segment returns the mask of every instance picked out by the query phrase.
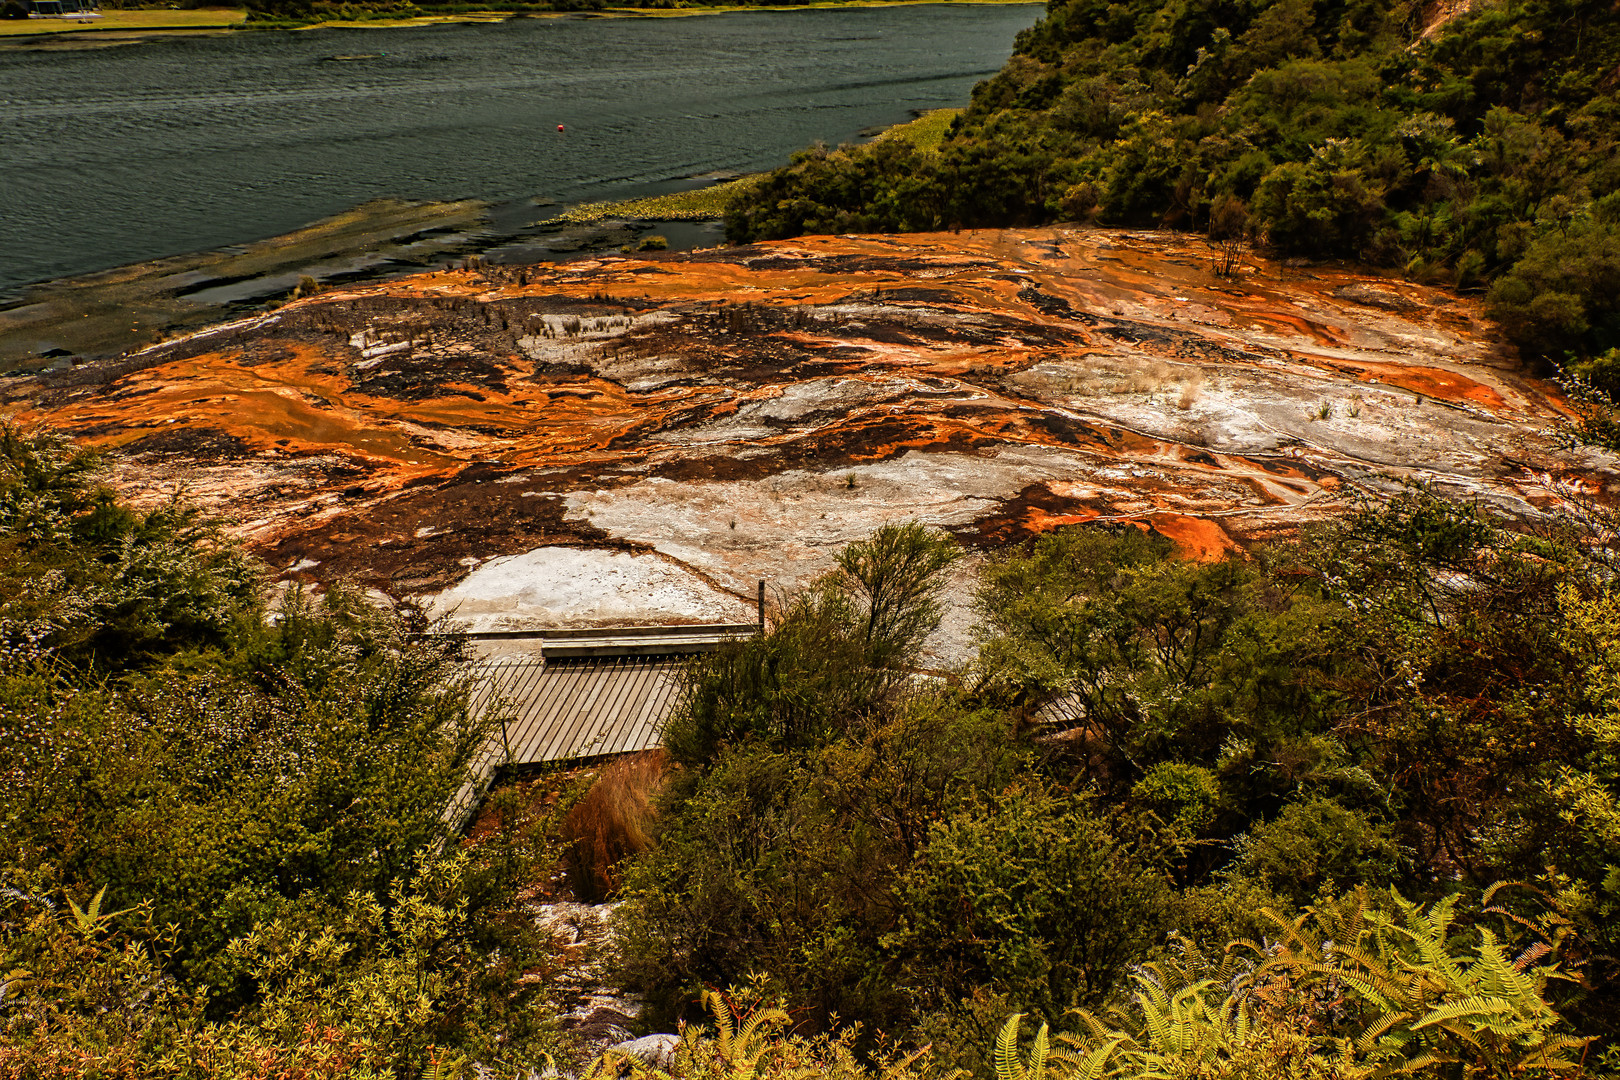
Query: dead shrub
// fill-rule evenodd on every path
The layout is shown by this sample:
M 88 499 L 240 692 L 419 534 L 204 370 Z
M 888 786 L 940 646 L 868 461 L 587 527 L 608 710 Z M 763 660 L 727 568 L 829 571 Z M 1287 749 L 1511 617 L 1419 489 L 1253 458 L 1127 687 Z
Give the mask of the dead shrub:
M 581 901 L 601 902 L 619 886 L 616 864 L 625 856 L 650 849 L 652 842 L 650 830 L 655 813 L 653 803 L 668 770 L 668 754 L 662 747 L 621 757 L 606 766 L 584 797 L 569 811 L 562 831 L 568 844 L 571 876 Z

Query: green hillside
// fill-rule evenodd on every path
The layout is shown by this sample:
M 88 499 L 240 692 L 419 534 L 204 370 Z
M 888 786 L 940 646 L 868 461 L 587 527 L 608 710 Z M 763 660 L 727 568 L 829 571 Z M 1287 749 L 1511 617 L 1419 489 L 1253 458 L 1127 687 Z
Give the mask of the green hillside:
M 1005 69 L 976 88 L 971 104 L 936 152 L 893 142 L 806 152 L 734 203 L 727 230 L 736 242 L 821 232 L 908 231 L 1065 221 L 1196 230 L 1219 240 L 1254 240 L 1283 255 L 1356 259 L 1414 278 L 1488 291 L 1492 310 L 1522 347 L 1552 360 L 1593 357 L 1620 344 L 1620 228 L 1620 103 L 1615 99 L 1620 27 L 1610 4 L 1596 0 L 1484 0 L 1439 26 L 1434 8 L 1386 0 L 1051 0 L 1046 18 L 1020 36 Z

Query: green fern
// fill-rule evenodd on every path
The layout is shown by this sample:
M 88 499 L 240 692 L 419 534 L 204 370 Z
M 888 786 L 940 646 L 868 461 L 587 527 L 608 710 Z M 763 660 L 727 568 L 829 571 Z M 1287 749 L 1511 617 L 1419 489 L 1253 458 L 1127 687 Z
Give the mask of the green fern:
M 129 908 L 114 912 L 102 912 L 101 908 L 108 888 L 104 885 L 95 895 L 86 908 L 81 909 L 71 897 L 66 898 L 79 933 L 88 936 L 103 928 L 111 920 L 134 909 Z
M 1019 1049 L 1019 1034 L 1024 1014 L 1014 1013 L 998 1033 L 994 1056 L 996 1080 L 1045 1080 L 1047 1062 L 1050 1049 L 1048 1024 L 1043 1023 L 1037 1032 L 1027 1061 L 1021 1056 Z
M 1376 1076 L 1408 1075 L 1442 1065 L 1458 1066 L 1492 1075 L 1510 1075 L 1534 1067 L 1551 1075 L 1574 1068 L 1559 1052 L 1585 1045 L 1586 1041 L 1554 1032 L 1560 1019 L 1543 994 L 1550 978 L 1569 978 L 1552 965 L 1532 966 L 1551 952 L 1548 946 L 1526 949 L 1514 960 L 1491 930 L 1480 927 L 1472 951 L 1457 954 L 1451 945 L 1457 895 L 1424 908 L 1391 893 L 1395 916 L 1367 908 L 1363 900 L 1357 940 L 1335 947 L 1328 956 L 1304 929 L 1303 919 L 1286 922 L 1292 932 L 1268 962 L 1268 969 L 1331 979 L 1351 992 L 1366 1021 L 1351 1043 L 1355 1052 L 1376 1066 Z M 1286 921 L 1268 912 L 1278 924 Z
M 430 1050 L 430 1062 L 422 1071 L 421 1080 L 458 1080 L 463 1074 L 463 1067 L 466 1063 L 466 1058 L 461 1056 L 441 1058 L 436 1050 Z
M 1059 1080 L 1186 1080 L 1246 1080 L 1256 1074 L 1302 1080 L 1367 1080 L 1443 1072 L 1475 1077 L 1576 1076 L 1579 1053 L 1591 1040 L 1560 1030 L 1561 1018 L 1545 996 L 1549 980 L 1571 978 L 1549 959 L 1556 951 L 1547 940 L 1512 955 L 1492 930 L 1477 927 L 1471 947 L 1456 948 L 1456 896 L 1424 907 L 1393 894 L 1382 911 L 1361 891 L 1291 918 L 1265 911 L 1279 933 L 1269 944 L 1233 943 L 1219 981 L 1197 976 L 1214 965 L 1188 950 L 1166 966 L 1144 965 L 1134 973 L 1130 1004 L 1105 1019 L 1079 1012 L 1080 1036 L 1062 1038 L 1065 1047 L 1054 1055 Z M 998 1041 L 997 1080 L 1028 1080 L 1016 1068 L 1016 1016 Z M 1332 1033 L 1349 1021 L 1348 1037 Z M 1556 925 L 1541 937 L 1555 941 Z M 1251 956 L 1247 966 L 1230 958 Z

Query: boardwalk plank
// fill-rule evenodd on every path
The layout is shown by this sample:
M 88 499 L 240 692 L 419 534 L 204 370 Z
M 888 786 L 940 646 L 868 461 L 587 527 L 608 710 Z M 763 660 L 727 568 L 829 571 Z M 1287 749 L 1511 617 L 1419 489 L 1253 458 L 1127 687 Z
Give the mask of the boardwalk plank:
M 665 712 L 669 706 L 669 687 L 679 668 L 679 661 L 672 661 L 652 666 L 649 672 L 649 679 L 641 700 L 626 724 L 624 743 L 626 747 L 645 748 L 659 745 L 661 741 L 658 728 Z
M 513 761 L 519 759 L 525 721 L 530 711 L 529 694 L 539 675 L 540 665 L 534 662 L 519 662 L 500 665 L 492 670 L 489 681 L 498 684 L 496 693 L 490 696 L 504 698 L 509 716 L 504 736 L 506 746 L 510 748 Z
M 514 762 L 542 761 L 547 759 L 540 755 L 540 748 L 549 735 L 547 723 L 557 701 L 568 696 L 573 682 L 577 680 L 579 673 L 568 669 L 543 669 L 528 689 L 520 732 L 514 743 Z
M 555 760 L 580 756 L 575 750 L 580 731 L 587 723 L 599 689 L 603 682 L 604 666 L 611 668 L 616 662 L 609 659 L 605 664 L 587 662 L 574 664 L 559 663 L 558 667 L 574 667 L 569 685 L 569 692 L 558 699 L 543 742 L 538 745 L 540 760 Z
M 659 727 L 670 697 L 669 688 L 677 667 L 673 662 L 650 667 L 647 683 L 632 714 L 626 718 L 620 744 L 626 749 L 651 747 L 661 742 Z
M 497 700 L 505 700 L 509 717 L 504 738 L 514 765 L 638 751 L 658 745 L 669 710 L 676 704 L 680 657 L 661 656 L 607 656 L 536 660 L 493 660 L 481 667 L 472 700 L 477 711 L 489 710 Z M 507 761 L 498 731 L 491 751 L 498 765 Z
M 597 753 L 613 753 L 618 751 L 622 738 L 623 715 L 639 700 L 646 663 L 629 658 L 614 673 L 611 685 L 605 686 L 592 728 L 594 744 L 593 751 Z

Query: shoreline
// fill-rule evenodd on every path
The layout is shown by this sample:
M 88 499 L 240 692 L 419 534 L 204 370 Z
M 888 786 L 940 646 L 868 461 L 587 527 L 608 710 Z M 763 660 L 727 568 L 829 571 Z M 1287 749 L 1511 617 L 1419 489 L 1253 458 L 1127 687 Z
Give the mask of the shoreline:
M 30 20 L 17 27 L 0 21 L 0 48 L 36 46 L 53 42 L 127 44 L 150 37 L 213 34 L 246 31 L 300 31 L 320 29 L 390 29 L 459 24 L 480 25 L 523 19 L 612 19 L 629 18 L 656 19 L 756 12 L 778 13 L 811 10 L 929 6 L 1023 6 L 1043 4 L 1045 0 L 811 0 L 807 3 L 762 5 L 722 4 L 667 9 L 610 7 L 597 11 L 515 11 L 489 10 L 358 20 L 285 21 L 277 20 L 251 21 L 245 8 L 211 8 L 180 11 L 165 9 L 139 9 L 107 13 L 93 24 L 66 20 L 48 27 L 35 27 L 41 20 Z M 175 20 L 142 24 L 146 15 Z
M 29 284 L 0 297 L 0 378 L 104 359 L 206 326 L 268 310 L 293 297 L 482 261 L 535 265 L 649 250 L 678 251 L 725 241 L 720 228 L 730 195 L 768 176 L 769 171 L 717 178 L 701 186 L 657 195 L 564 204 L 513 232 L 492 231 L 488 217 L 490 205 L 473 198 L 435 202 L 387 198 L 373 200 L 283 234 L 250 241 L 241 246 L 178 254 Z M 960 108 L 935 109 L 866 137 L 875 139 L 908 138 L 923 149 L 937 144 L 945 124 Z
M 111 10 L 90 21 L 70 19 L 38 19 L 0 20 L 0 45 L 29 43 L 78 38 L 127 37 L 225 32 L 248 24 L 247 9 L 221 6 L 183 10 L 155 9 Z
M 246 241 L 242 246 L 194 251 L 25 284 L 0 296 L 0 377 L 108 356 L 193 328 L 271 308 L 293 296 L 478 261 L 533 265 L 647 250 L 683 250 L 725 241 L 720 230 L 729 196 L 767 177 L 768 171 L 716 177 L 698 187 L 655 195 L 560 204 L 513 232 L 490 229 L 489 204 L 473 198 L 429 202 L 383 196 L 282 234 Z M 942 108 L 862 136 L 873 139 L 908 138 L 923 149 L 937 144 L 945 122 L 960 113 L 960 108 Z
M 232 246 L 173 255 L 28 284 L 0 299 L 0 379 L 108 359 L 217 324 L 261 313 L 304 295 L 483 263 L 538 265 L 635 250 L 655 230 L 676 236 L 670 251 L 723 242 L 715 219 L 620 217 L 573 221 L 557 217 L 535 221 L 514 233 L 492 230 L 488 204 L 475 199 L 428 201 L 383 198 L 370 201 L 289 232 Z

